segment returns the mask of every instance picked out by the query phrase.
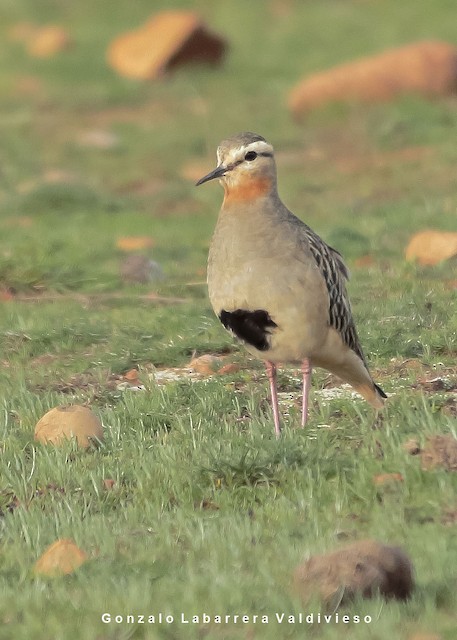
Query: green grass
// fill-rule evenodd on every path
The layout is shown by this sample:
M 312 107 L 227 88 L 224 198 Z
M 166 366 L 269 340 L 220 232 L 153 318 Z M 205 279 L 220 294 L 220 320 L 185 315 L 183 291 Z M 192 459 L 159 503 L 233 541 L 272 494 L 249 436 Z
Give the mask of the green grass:
M 172 6 L 197 9 L 231 44 L 226 63 L 220 69 L 186 68 L 161 83 L 139 83 L 119 78 L 105 65 L 105 49 L 112 38 L 170 3 L 56 2 L 4 1 L 0 23 L 0 411 L 0 639 L 231 638 L 408 639 L 416 633 L 436 633 L 443 640 L 454 640 L 456 627 L 456 475 L 441 469 L 427 471 L 401 447 L 408 438 L 455 433 L 455 393 L 423 382 L 439 376 L 455 387 L 457 319 L 455 299 L 456 261 L 428 268 L 404 263 L 404 248 L 413 232 L 428 227 L 455 231 L 457 192 L 455 177 L 457 109 L 455 96 L 430 102 L 414 96 L 377 106 L 331 106 L 295 124 L 285 109 L 287 91 L 303 74 L 398 44 L 429 37 L 457 42 L 454 4 L 445 0 L 412 3 L 331 1 L 319 2 L 172 2 Z M 188 166 L 211 170 L 218 140 L 246 128 L 264 134 L 276 147 L 280 191 L 287 205 L 346 256 L 352 275 L 350 291 L 360 336 L 377 382 L 391 395 L 381 428 L 372 430 L 373 413 L 361 399 L 325 398 L 326 375 L 315 371 L 309 428 L 297 430 L 300 383 L 292 368 L 280 372 L 280 390 L 293 392 L 293 399 L 281 405 L 286 429 L 280 442 L 275 441 L 263 367 L 235 345 L 210 311 L 204 282 L 207 250 L 222 194 L 216 185 L 196 190 L 185 174 Z M 318 612 L 318 602 L 304 608 L 291 586 L 293 569 L 305 557 L 366 536 L 403 546 L 415 565 L 416 589 L 410 602 L 359 601 L 339 612 L 372 617 L 372 624 L 277 624 L 274 613 Z M 72 403 L 89 404 L 104 422 L 105 442 L 97 451 L 81 452 L 72 445 L 57 449 L 34 443 L 34 424 L 50 407 Z M 35 61 L 7 37 L 11 26 L 21 21 L 62 24 L 71 31 L 75 46 L 53 59 Z M 166 279 L 146 285 L 124 284 L 118 270 L 125 255 L 116 246 L 123 236 L 151 236 L 155 245 L 145 253 L 162 266 Z M 162 386 L 153 381 L 152 368 L 184 367 L 195 354 L 227 354 L 241 366 L 237 373 L 194 381 L 186 376 Z M 33 565 L 49 543 L 71 537 L 90 557 L 71 577 L 47 579 L 34 576 Z M 179 622 L 181 612 L 188 617 L 199 613 L 270 615 L 270 624 L 185 625 Z M 174 614 L 175 624 L 103 624 L 101 614 Z M 105 150 L 84 145 L 84 134 L 97 129 L 115 134 L 118 143 Z M 140 392 L 118 388 L 123 374 L 135 366 L 146 389 Z M 400 472 L 404 482 L 376 488 L 374 474 Z M 368 267 L 358 260 L 370 255 Z

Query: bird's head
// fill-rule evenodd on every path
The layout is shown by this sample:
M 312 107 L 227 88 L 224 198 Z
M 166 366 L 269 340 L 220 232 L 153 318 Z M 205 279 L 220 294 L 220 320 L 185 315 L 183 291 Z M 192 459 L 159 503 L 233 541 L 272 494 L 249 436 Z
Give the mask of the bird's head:
M 226 199 L 237 200 L 250 200 L 267 194 L 276 189 L 276 170 L 272 146 L 261 136 L 247 131 L 222 141 L 217 150 L 217 156 L 218 164 L 216 168 L 198 181 L 197 186 L 214 179 L 218 178 L 224 187 Z

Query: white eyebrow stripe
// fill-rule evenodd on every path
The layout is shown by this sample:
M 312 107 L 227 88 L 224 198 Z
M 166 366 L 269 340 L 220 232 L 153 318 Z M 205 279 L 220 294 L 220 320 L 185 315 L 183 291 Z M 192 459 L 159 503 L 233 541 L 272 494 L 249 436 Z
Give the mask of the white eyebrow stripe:
M 243 145 L 239 150 L 245 152 L 250 151 L 254 151 L 258 153 L 268 153 L 273 154 L 273 146 L 263 141 L 256 141 L 247 145 Z
M 222 160 L 224 160 L 226 164 L 233 164 L 243 160 L 247 152 L 254 151 L 260 155 L 261 154 L 273 155 L 273 146 L 263 141 L 255 141 L 246 145 L 242 145 L 239 147 L 234 148 L 229 151 L 223 159 L 218 149 L 218 161 L 220 164 Z

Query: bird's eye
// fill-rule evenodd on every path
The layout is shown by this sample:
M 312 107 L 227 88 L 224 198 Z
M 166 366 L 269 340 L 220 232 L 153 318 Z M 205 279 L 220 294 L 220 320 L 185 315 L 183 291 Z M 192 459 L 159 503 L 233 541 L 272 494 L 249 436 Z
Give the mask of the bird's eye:
M 258 154 L 254 151 L 249 151 L 251 152 L 246 153 L 245 158 L 246 161 L 252 161 L 256 159 L 257 155 Z

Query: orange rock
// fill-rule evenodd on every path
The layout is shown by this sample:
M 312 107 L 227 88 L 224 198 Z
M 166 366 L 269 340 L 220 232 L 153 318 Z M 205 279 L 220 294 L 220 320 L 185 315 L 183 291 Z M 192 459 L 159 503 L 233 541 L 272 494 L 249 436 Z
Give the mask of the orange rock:
M 222 366 L 223 360 L 219 357 L 210 354 L 206 354 L 199 357 L 192 359 L 189 365 L 189 367 L 195 371 L 195 372 L 207 375 L 212 375 L 218 372 Z
M 370 254 L 365 254 L 354 261 L 355 266 L 359 268 L 369 267 L 373 265 L 374 263 L 374 259 L 372 255 Z
M 424 230 L 413 235 L 406 249 L 405 255 L 407 260 L 416 260 L 423 265 L 433 265 L 457 255 L 457 232 L 445 232 L 434 230 Z
M 385 474 L 380 474 L 373 476 L 373 481 L 376 486 L 382 486 L 392 482 L 403 482 L 404 480 L 402 474 L 398 473 L 383 473 Z
M 27 50 L 30 55 L 34 57 L 45 58 L 51 57 L 60 52 L 68 48 L 71 44 L 71 39 L 67 31 L 62 27 L 55 25 L 50 25 L 35 29 L 27 40 Z
M 8 302 L 14 299 L 14 294 L 13 290 L 8 287 L 0 286 L 0 302 Z
M 154 246 L 154 238 L 147 236 L 128 236 L 126 237 L 121 237 L 117 239 L 116 244 L 117 248 L 124 252 L 136 251 L 150 248 Z
M 374 56 L 343 64 L 328 70 L 308 76 L 292 89 L 289 95 L 289 106 L 294 116 L 298 118 L 315 108 L 332 101 L 349 101 L 376 102 L 390 100 L 401 94 L 416 93 L 426 96 L 447 95 L 455 92 L 457 80 L 457 48 L 445 42 L 425 41 L 386 51 Z
M 235 363 L 229 363 L 227 364 L 222 366 L 218 371 L 219 374 L 230 374 L 238 372 L 240 369 L 239 365 Z
M 453 279 L 455 280 L 449 280 L 444 283 L 446 288 L 452 290 L 457 290 L 457 279 Z
M 43 416 L 38 422 L 35 428 L 35 440 L 46 444 L 50 443 L 58 446 L 59 445 L 70 439 L 75 438 L 80 447 L 85 448 L 94 445 L 103 440 L 103 430 L 101 422 L 96 416 L 88 407 L 77 405 L 71 405 L 67 406 L 59 406 L 52 409 Z
M 137 381 L 138 379 L 138 375 L 139 373 L 137 369 L 131 369 L 124 374 L 124 378 L 129 381 Z
M 122 379 L 131 387 L 136 387 L 141 385 L 140 379 L 139 379 L 138 375 L 138 371 L 134 369 L 133 369 L 125 373 Z
M 207 31 L 206 27 L 196 14 L 192 12 L 175 10 L 158 13 L 137 30 L 128 32 L 118 37 L 110 44 L 107 54 L 108 64 L 121 75 L 141 79 L 150 79 L 159 77 L 173 68 L 189 62 L 207 62 L 215 64 L 220 62 L 226 50 L 226 45 L 224 40 L 218 36 Z
M 59 539 L 48 547 L 36 563 L 34 567 L 34 573 L 37 574 L 53 577 L 70 574 L 72 573 L 88 559 L 87 554 L 83 551 L 70 539 Z

